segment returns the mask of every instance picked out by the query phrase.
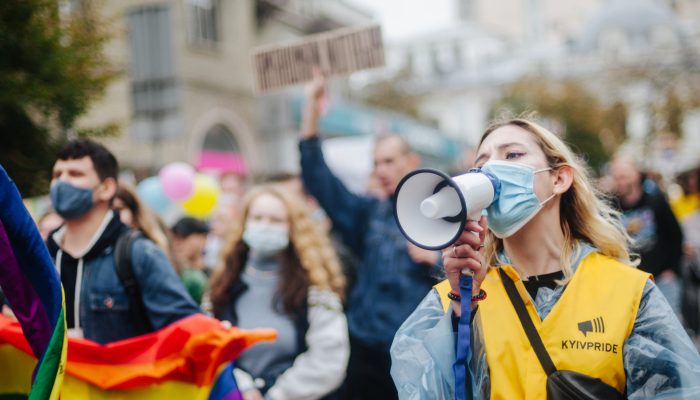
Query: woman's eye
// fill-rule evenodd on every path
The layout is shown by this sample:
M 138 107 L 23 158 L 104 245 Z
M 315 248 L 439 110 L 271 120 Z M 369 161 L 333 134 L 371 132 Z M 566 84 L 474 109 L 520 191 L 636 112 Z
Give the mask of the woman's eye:
M 524 153 L 518 152 L 508 152 L 506 155 L 505 159 L 508 160 L 516 159 L 524 155 Z

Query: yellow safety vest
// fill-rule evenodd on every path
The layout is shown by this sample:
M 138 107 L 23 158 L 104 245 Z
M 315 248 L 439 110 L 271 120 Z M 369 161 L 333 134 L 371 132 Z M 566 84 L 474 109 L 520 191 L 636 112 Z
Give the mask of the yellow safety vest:
M 686 217 L 700 210 L 700 194 L 695 193 L 695 194 L 684 195 L 678 198 L 671 202 L 671 206 L 672 210 L 678 221 L 682 221 Z
M 540 320 L 533 303 L 517 272 L 511 265 L 500 266 L 514 281 L 531 318 L 557 369 L 575 371 L 595 377 L 623 392 L 625 385 L 625 374 L 622 356 L 623 344 L 631 333 L 645 284 L 650 275 L 598 253 L 590 253 L 580 264 L 562 295 L 544 320 Z M 491 267 L 481 287 L 488 293 L 487 298 L 479 303 L 479 311 L 476 319 L 481 325 L 490 377 L 491 399 L 546 399 L 546 375 L 532 348 L 513 306 L 506 292 L 497 269 Z M 446 296 L 450 286 L 446 281 L 434 286 L 439 291 L 445 311 L 450 301 Z

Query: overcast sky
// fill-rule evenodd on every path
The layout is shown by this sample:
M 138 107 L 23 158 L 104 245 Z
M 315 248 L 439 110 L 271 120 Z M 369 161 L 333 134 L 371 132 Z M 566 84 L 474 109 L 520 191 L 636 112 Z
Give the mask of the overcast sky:
M 349 3 L 354 3 L 373 13 L 382 25 L 383 37 L 388 41 L 406 39 L 424 32 L 428 32 L 448 26 L 455 20 L 454 0 L 345 0 Z

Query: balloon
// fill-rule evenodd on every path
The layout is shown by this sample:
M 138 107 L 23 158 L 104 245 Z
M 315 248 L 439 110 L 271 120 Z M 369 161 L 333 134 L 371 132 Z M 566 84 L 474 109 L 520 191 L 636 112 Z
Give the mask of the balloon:
M 161 180 L 158 176 L 153 176 L 145 179 L 137 185 L 137 193 L 143 202 L 154 211 L 160 214 L 166 211 L 171 204 L 170 200 L 164 193 Z
M 207 217 L 211 212 L 216 204 L 220 190 L 217 181 L 213 178 L 209 176 L 201 174 L 196 174 L 194 181 L 194 191 L 191 197 L 182 203 L 182 207 L 187 215 L 202 219 Z
M 180 201 L 188 199 L 192 195 L 194 188 L 194 183 L 195 171 L 191 165 L 181 162 L 175 162 L 167 165 L 160 170 L 159 177 L 160 177 L 164 193 L 173 201 Z

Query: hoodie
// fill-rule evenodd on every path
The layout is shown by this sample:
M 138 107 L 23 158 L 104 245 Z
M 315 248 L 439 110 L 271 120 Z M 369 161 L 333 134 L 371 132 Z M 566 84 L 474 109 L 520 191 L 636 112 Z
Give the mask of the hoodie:
M 64 288 L 66 307 L 66 321 L 68 329 L 80 328 L 79 317 L 79 290 L 82 277 L 85 263 L 90 261 L 101 255 L 107 249 L 114 246 L 120 235 L 129 229 L 110 210 L 107 214 L 85 250 L 75 258 L 62 250 L 59 244 L 62 240 L 65 233 L 65 226 L 62 226 L 47 238 L 47 245 L 50 253 L 54 260 Z

